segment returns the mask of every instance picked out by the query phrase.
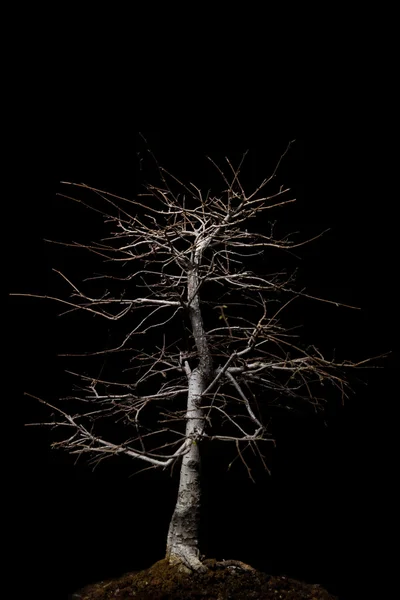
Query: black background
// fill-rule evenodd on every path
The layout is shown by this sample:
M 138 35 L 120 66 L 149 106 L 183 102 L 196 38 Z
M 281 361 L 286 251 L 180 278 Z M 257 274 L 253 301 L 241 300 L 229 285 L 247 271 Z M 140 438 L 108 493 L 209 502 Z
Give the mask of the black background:
M 205 451 L 202 547 L 207 556 L 241 559 L 268 571 L 320 583 L 344 599 L 357 597 L 355 590 L 369 587 L 371 578 L 389 568 L 386 547 L 394 530 L 393 522 L 395 481 L 392 474 L 395 443 L 391 426 L 398 396 L 394 382 L 397 293 L 396 289 L 397 259 L 395 212 L 396 181 L 388 158 L 381 155 L 371 138 L 339 133 L 308 137 L 293 130 L 287 134 L 253 131 L 231 133 L 188 130 L 176 132 L 143 132 L 160 163 L 184 180 L 206 189 L 216 181 L 205 154 L 221 163 L 226 155 L 235 163 L 249 149 L 244 178 L 251 186 L 270 173 L 290 140 L 296 139 L 276 178 L 291 187 L 298 202 L 274 214 L 283 231 L 301 230 L 306 237 L 330 228 L 323 238 L 299 252 L 299 282 L 313 294 L 361 307 L 361 311 L 332 307 L 312 302 L 299 304 L 298 320 L 319 346 L 355 360 L 392 351 L 380 369 L 365 371 L 353 397 L 343 407 L 333 401 L 324 419 L 298 414 L 291 416 L 276 415 L 274 429 L 278 447 L 269 457 L 270 477 L 255 466 L 256 486 L 239 465 L 229 472 L 223 449 Z M 47 416 L 40 404 L 22 394 L 28 392 L 51 402 L 68 391 L 69 380 L 64 372 L 65 364 L 57 354 L 85 343 L 80 325 L 65 324 L 55 303 L 9 296 L 6 316 L 8 397 L 4 399 L 17 426 L 2 458 L 11 466 L 9 494 L 12 523 L 12 556 L 20 577 L 38 597 L 60 599 L 87 583 L 145 567 L 163 557 L 166 534 L 177 491 L 176 474 L 152 472 L 133 477 L 134 467 L 127 461 L 115 459 L 92 471 L 90 467 L 50 448 L 53 432 L 23 425 Z M 65 289 L 51 269 L 55 267 L 77 280 L 91 265 L 81 256 L 45 243 L 44 238 L 92 240 L 102 230 L 100 221 L 55 194 L 65 191 L 60 180 L 81 182 L 132 198 L 145 171 L 148 158 L 137 132 L 110 141 L 89 139 L 83 132 L 76 135 L 59 134 L 57 140 L 39 148 L 33 143 L 19 159 L 20 175 L 7 203 L 7 266 L 10 292 L 62 294 Z

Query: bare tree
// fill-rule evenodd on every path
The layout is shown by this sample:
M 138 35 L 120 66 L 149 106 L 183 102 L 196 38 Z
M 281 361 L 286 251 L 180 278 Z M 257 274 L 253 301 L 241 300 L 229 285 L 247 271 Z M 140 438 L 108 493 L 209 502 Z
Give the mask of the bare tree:
M 217 196 L 205 194 L 192 183 L 185 184 L 160 167 L 160 185 L 146 184 L 145 192 L 130 200 L 81 184 L 67 184 L 82 192 L 72 199 L 100 213 L 109 228 L 108 236 L 97 242 L 69 245 L 84 248 L 103 260 L 109 271 L 100 277 L 119 291 L 97 295 L 83 290 L 94 281 L 77 283 L 58 272 L 70 288 L 70 298 L 50 298 L 64 304 L 67 311 L 82 311 L 110 322 L 124 322 L 117 330 L 121 337 L 115 346 L 87 354 L 129 358 L 128 368 L 115 378 L 80 374 L 78 390 L 70 399 L 81 402 L 84 410 L 74 411 L 50 405 L 56 416 L 48 425 L 65 430 L 66 436 L 53 444 L 75 454 L 90 454 L 96 462 L 113 455 L 125 455 L 143 463 L 146 467 L 164 469 L 180 463 L 180 480 L 177 500 L 168 531 L 166 555 L 170 562 L 197 571 L 207 570 L 200 560 L 198 539 L 200 502 L 200 445 L 206 439 L 235 444 L 239 458 L 248 469 L 246 449 L 253 449 L 266 467 L 260 444 L 274 442 L 263 423 L 265 404 L 281 402 L 307 402 L 319 409 L 324 403 L 320 384 L 328 381 L 344 396 L 348 390 L 341 370 L 352 363 L 335 363 L 311 345 L 306 350 L 280 321 L 285 309 L 301 292 L 293 292 L 293 278 L 282 272 L 267 275 L 252 268 L 268 250 L 289 250 L 306 242 L 295 243 L 290 236 L 274 237 L 274 231 L 257 233 L 257 217 L 291 202 L 284 187 L 273 188 L 277 168 L 253 190 L 245 191 L 240 180 L 240 165 L 235 169 L 227 159 L 226 171 L 215 165 L 223 183 L 223 191 Z M 130 437 L 123 440 L 101 427 L 105 419 L 121 424 Z

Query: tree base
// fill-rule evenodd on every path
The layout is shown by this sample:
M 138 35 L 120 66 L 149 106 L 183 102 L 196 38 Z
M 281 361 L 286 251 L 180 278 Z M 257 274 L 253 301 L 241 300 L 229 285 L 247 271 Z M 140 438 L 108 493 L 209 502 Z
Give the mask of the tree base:
M 170 555 L 165 558 L 171 566 L 176 567 L 178 572 L 183 574 L 200 573 L 206 573 L 211 568 L 216 569 L 227 568 L 232 570 L 251 571 L 256 571 L 253 567 L 239 560 L 227 560 L 217 561 L 214 559 L 205 559 L 204 555 L 199 558 L 195 554 L 186 553 L 184 556 L 180 555 Z
M 206 565 L 201 561 L 196 553 L 182 550 L 178 553 L 171 553 L 167 554 L 166 559 L 170 565 L 176 567 L 179 573 L 185 574 L 196 573 L 206 573 L 208 569 Z
M 127 574 L 120 578 L 101 582 L 86 587 L 70 597 L 70 600 L 131 600 L 133 596 L 138 600 L 197 600 L 201 598 L 235 598 L 235 600 L 249 600 L 253 598 L 260 600 L 274 600 L 278 598 L 285 600 L 292 600 L 299 597 L 305 600 L 337 600 L 320 586 L 297 581 L 284 576 L 273 576 L 256 570 L 240 561 L 232 560 L 218 561 L 214 559 L 205 559 L 203 566 L 207 568 L 206 572 L 198 574 L 194 572 L 185 574 L 180 571 L 178 565 L 173 566 L 164 558 L 146 570 Z

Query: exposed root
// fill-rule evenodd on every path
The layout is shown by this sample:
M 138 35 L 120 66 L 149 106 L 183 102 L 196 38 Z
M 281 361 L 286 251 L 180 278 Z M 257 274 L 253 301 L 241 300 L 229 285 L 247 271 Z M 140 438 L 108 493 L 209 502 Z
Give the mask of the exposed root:
M 216 561 L 215 566 L 225 568 L 231 567 L 236 568 L 238 568 L 245 571 L 255 571 L 255 569 L 251 566 L 246 563 L 243 562 L 238 560 L 224 560 L 220 561 Z
M 192 552 L 181 550 L 178 555 L 177 553 L 167 555 L 167 559 L 170 565 L 177 566 L 179 572 L 188 574 L 194 572 L 199 573 L 203 573 L 207 572 L 208 568 L 204 565 L 195 552 Z

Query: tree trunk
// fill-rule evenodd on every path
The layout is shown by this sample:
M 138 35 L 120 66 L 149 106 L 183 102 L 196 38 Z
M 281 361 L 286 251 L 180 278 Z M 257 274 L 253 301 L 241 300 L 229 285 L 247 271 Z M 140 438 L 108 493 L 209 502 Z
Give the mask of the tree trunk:
M 196 368 L 189 374 L 189 384 L 186 431 L 186 437 L 193 440 L 189 450 L 182 458 L 178 496 L 177 501 L 168 532 L 166 557 L 173 564 L 180 564 L 190 569 L 203 572 L 207 570 L 199 559 L 199 548 L 198 544 L 201 496 L 200 473 L 201 463 L 199 445 L 196 440 L 203 427 L 203 412 L 200 406 L 200 400 L 201 394 L 205 387 L 203 378 L 200 370 Z
M 201 405 L 201 396 L 206 387 L 212 372 L 212 359 L 209 351 L 200 308 L 198 266 L 201 260 L 201 249 L 195 256 L 194 267 L 187 272 L 187 281 L 188 307 L 192 330 L 199 360 L 196 368 L 191 371 L 188 362 L 184 365 L 188 380 L 188 399 L 186 417 L 186 439 L 193 440 L 189 450 L 182 458 L 178 496 L 177 501 L 168 532 L 166 556 L 171 563 L 180 563 L 182 567 L 197 571 L 206 571 L 207 569 L 199 559 L 199 547 L 198 543 L 199 533 L 201 491 L 200 474 L 201 461 L 199 447 L 204 425 L 204 417 Z

